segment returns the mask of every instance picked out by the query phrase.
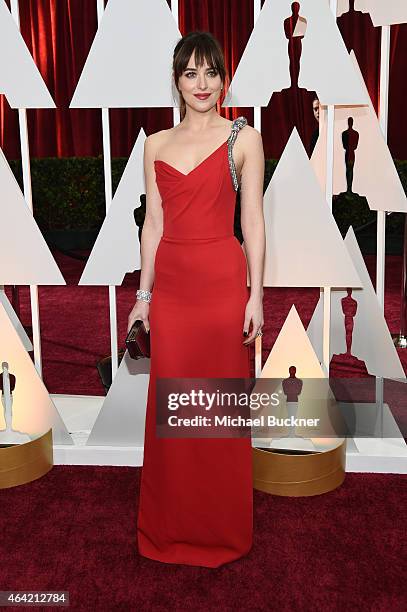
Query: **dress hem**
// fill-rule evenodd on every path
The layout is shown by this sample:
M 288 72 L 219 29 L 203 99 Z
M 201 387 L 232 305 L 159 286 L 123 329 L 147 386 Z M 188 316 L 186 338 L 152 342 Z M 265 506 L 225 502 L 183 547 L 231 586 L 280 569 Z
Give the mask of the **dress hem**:
M 183 565 L 199 567 L 204 567 L 208 569 L 216 569 L 225 565 L 233 562 L 243 558 L 251 551 L 253 544 L 251 544 L 249 548 L 243 553 L 229 559 L 216 564 L 217 565 L 211 565 L 207 563 L 200 563 L 195 560 L 191 559 L 175 560 L 166 559 L 157 555 L 156 557 L 154 554 L 143 552 L 138 548 L 139 555 L 144 557 L 158 562 L 165 563 L 173 565 Z

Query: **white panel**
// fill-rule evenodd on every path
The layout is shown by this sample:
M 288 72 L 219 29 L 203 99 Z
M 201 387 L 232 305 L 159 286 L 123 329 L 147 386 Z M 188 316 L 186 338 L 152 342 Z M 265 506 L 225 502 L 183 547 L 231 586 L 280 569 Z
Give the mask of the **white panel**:
M 358 80 L 349 58 L 344 42 L 326 0 L 301 0 L 300 14 L 306 22 L 302 21 L 302 29 L 306 28 L 302 44 L 301 65 L 299 79 L 299 87 L 317 91 L 321 104 L 366 104 L 366 95 Z M 291 16 L 291 8 L 292 0 L 266 0 L 248 42 L 231 84 L 231 95 L 223 106 L 267 106 L 273 93 L 290 87 L 288 44 L 284 31 L 284 20 Z
M 355 0 L 355 9 L 362 12 L 369 12 L 368 0 Z
M 352 355 L 365 362 L 368 372 L 373 375 L 386 378 L 405 378 L 405 374 L 382 312 L 352 228 L 347 231 L 345 243 L 363 284 L 363 289 L 354 289 L 351 296 L 358 302 L 357 312 L 354 321 L 351 351 Z M 341 299 L 347 296 L 347 291 L 332 291 L 331 357 L 335 354 L 342 354 L 346 352 L 346 339 L 344 319 L 341 303 Z M 320 340 L 322 325 L 322 303 L 320 299 L 311 319 L 307 332 L 317 354 L 321 357 L 322 345 Z
M 21 285 L 64 285 L 65 281 L 28 207 L 18 184 L 9 166 L 2 150 L 0 148 L 0 188 L 1 192 L 0 205 L 0 217 L 2 221 L 0 227 L 0 285 L 16 284 Z
M 22 324 L 17 315 L 4 290 L 0 288 L 0 302 L 7 314 L 23 345 L 26 351 L 33 351 L 33 346 Z
M 33 438 L 42 435 L 52 427 L 53 431 L 53 443 L 58 444 L 72 444 L 72 440 L 43 383 L 39 376 L 29 355 L 24 348 L 1 303 L 0 306 L 0 364 L 6 361 L 9 365 L 9 372 L 16 376 L 16 385 L 13 394 L 13 428 L 28 434 Z M 0 428 L 5 428 L 4 414 L 0 409 Z
M 140 244 L 138 234 L 138 227 L 135 222 L 133 212 L 140 204 L 139 195 L 145 192 L 143 161 L 144 144 L 146 137 L 144 130 L 141 130 L 134 146 L 110 207 L 80 280 L 80 285 L 121 285 L 125 274 L 140 268 Z
M 0 55 L 2 59 L 0 74 L 0 93 L 4 93 L 9 103 L 12 108 L 55 108 L 55 104 L 29 51 L 5 2 L 0 0 Z
M 352 191 L 362 196 L 366 196 L 371 210 L 375 210 L 399 212 L 407 212 L 407 199 L 388 146 L 384 138 L 374 107 L 370 101 L 369 106 L 352 106 L 335 108 L 334 159 L 334 178 L 333 193 L 338 194 L 347 191 L 346 177 L 345 154 L 342 142 L 342 133 L 348 129 L 348 118 L 352 117 L 354 121 L 353 129 L 359 133 L 359 141 L 355 153 L 355 162 L 353 170 L 353 182 Z M 311 162 L 319 180 L 321 189 L 324 185 L 326 138 L 326 124 L 322 122 L 321 133 L 312 155 Z M 363 77 L 353 51 L 351 57 L 361 82 L 367 93 Z
M 364 12 L 370 12 L 372 21 L 375 26 L 382 26 L 405 23 L 407 22 L 407 4 L 406 0 L 355 0 L 355 9 Z
M 297 131 L 294 129 L 282 155 L 264 196 L 264 209 L 266 236 L 266 252 L 264 276 L 264 286 L 291 287 L 360 286 L 360 281 L 333 217 L 327 205 Z
M 131 0 L 109 0 L 70 105 L 71 108 L 154 107 L 171 107 L 175 104 L 172 93 L 171 86 L 172 53 L 176 44 L 181 37 L 178 27 L 165 0 L 153 0 L 138 2 Z
M 339 17 L 343 14 L 349 11 L 349 0 L 338 0 L 337 5 L 337 17 Z
M 54 445 L 54 465 L 105 465 L 128 466 L 143 466 L 143 446 L 86 446 L 85 441 L 101 407 L 104 397 L 52 395 L 52 398 L 60 414 L 72 433 L 75 444 L 70 446 Z M 365 454 L 358 452 L 352 439 L 347 439 L 346 458 L 346 471 L 390 473 L 407 473 L 407 448 L 405 442 L 398 435 L 397 439 L 375 440 L 364 438 Z M 383 418 L 387 420 L 386 411 Z M 256 446 L 256 438 L 252 441 Z M 384 411 L 388 410 L 384 404 Z
M 104 445 L 109 446 L 144 446 L 145 421 L 150 368 L 150 359 L 143 358 L 135 360 L 130 357 L 127 350 L 121 363 L 94 425 L 86 444 L 92 446 Z
M 297 369 L 296 374 L 296 378 L 325 378 L 325 375 L 315 352 L 304 328 L 295 306 L 293 305 L 282 327 L 263 368 L 261 378 L 285 378 L 289 376 L 289 368 L 294 365 Z
M 274 410 L 266 410 L 266 414 L 273 414 L 278 417 L 284 417 L 288 415 L 304 418 L 320 417 L 320 424 L 326 432 L 330 422 L 328 412 L 335 402 L 328 385 L 326 387 L 326 398 L 319 394 L 324 390 L 319 383 L 314 383 L 314 379 L 326 379 L 325 375 L 303 326 L 295 306 L 293 305 L 274 344 L 261 373 L 260 379 L 273 379 L 267 383 L 267 392 L 279 392 L 279 404 Z M 266 438 L 256 438 L 257 446 L 259 441 L 263 439 L 263 445 L 267 447 L 293 449 L 305 449 L 314 450 L 322 446 L 331 447 L 337 445 L 337 441 L 334 437 L 329 439 L 313 438 L 312 443 L 308 440 L 310 431 L 303 428 L 291 428 L 283 426 L 270 429 L 265 427 Z M 282 380 L 289 377 L 289 369 L 292 365 L 296 367 L 295 377 L 302 380 L 302 388 L 298 398 L 298 402 L 287 402 L 285 394 L 281 387 Z M 266 390 L 259 379 L 252 391 L 262 392 Z M 303 436 L 309 441 L 303 440 Z
M 369 12 L 373 23 L 376 26 L 385 26 L 395 24 L 399 24 L 407 22 L 407 4 L 406 0 L 355 0 L 354 5 L 355 10 L 365 13 Z M 348 11 L 349 11 L 349 0 L 338 0 L 337 16 L 340 16 Z

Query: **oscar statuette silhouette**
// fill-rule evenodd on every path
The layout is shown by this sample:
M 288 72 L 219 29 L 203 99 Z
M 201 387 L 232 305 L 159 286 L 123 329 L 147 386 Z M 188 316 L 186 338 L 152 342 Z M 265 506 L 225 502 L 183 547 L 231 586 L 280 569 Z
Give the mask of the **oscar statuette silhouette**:
M 287 435 L 273 441 L 271 445 L 272 449 L 278 449 L 290 451 L 306 452 L 315 451 L 315 447 L 310 439 L 296 434 L 296 427 L 295 420 L 298 414 L 299 408 L 299 404 L 298 399 L 301 394 L 303 387 L 303 381 L 296 377 L 296 366 L 289 366 L 289 376 L 282 381 L 282 388 L 286 398 L 286 416 L 290 421 L 288 428 Z
M 16 378 L 13 374 L 9 373 L 9 366 L 7 362 L 3 362 L 0 377 L 1 401 L 3 406 L 5 422 L 5 428 L 0 431 L 0 446 L 6 446 L 25 443 L 30 441 L 32 439 L 28 436 L 29 435 L 13 429 L 12 425 L 13 417 L 12 411 L 13 399 L 13 393 L 16 383 Z

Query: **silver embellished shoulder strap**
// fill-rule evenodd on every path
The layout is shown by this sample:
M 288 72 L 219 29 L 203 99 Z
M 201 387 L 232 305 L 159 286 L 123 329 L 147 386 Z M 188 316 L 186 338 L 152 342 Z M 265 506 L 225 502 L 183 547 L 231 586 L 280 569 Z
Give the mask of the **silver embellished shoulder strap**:
M 231 133 L 228 140 L 228 154 L 229 166 L 232 180 L 235 191 L 237 191 L 239 187 L 236 170 L 233 158 L 232 151 L 235 140 L 240 129 L 247 125 L 247 120 L 244 116 L 240 116 L 234 120 L 232 124 Z

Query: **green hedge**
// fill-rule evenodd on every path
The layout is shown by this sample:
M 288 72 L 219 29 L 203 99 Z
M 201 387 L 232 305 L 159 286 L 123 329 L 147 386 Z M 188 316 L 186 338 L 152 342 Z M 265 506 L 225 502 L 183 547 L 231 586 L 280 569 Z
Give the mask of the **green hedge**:
M 35 218 L 42 230 L 59 230 L 98 229 L 103 221 L 105 214 L 103 163 L 102 157 L 87 157 L 85 158 L 40 158 L 31 160 L 31 169 L 34 209 Z M 369 210 L 366 200 L 356 195 L 342 194 L 333 201 L 333 212 L 341 232 L 345 233 L 350 225 L 357 227 L 375 218 L 376 214 Z M 127 158 L 114 158 L 112 162 L 113 194 L 127 162 Z M 404 223 L 402 214 L 393 214 L 387 218 L 387 227 L 389 232 L 400 232 Z M 277 164 L 277 160 L 266 160 L 264 187 L 265 191 Z M 407 191 L 407 161 L 396 161 L 396 166 L 405 190 Z M 22 181 L 21 160 L 10 162 L 12 169 L 21 187 Z M 235 220 L 235 226 L 239 234 L 239 200 Z M 138 207 L 140 203 L 139 194 L 135 194 L 134 208 Z M 143 217 L 140 209 L 137 222 Z
M 42 230 L 98 229 L 101 225 L 105 216 L 105 202 L 103 160 L 101 156 L 96 158 L 90 157 L 76 158 L 35 158 L 31 160 L 31 173 L 34 214 L 38 224 Z M 112 161 L 112 175 L 113 191 L 117 187 L 127 162 L 127 158 L 117 158 Z M 21 160 L 9 162 L 11 167 L 22 189 L 22 175 Z M 140 203 L 136 201 L 135 208 Z

